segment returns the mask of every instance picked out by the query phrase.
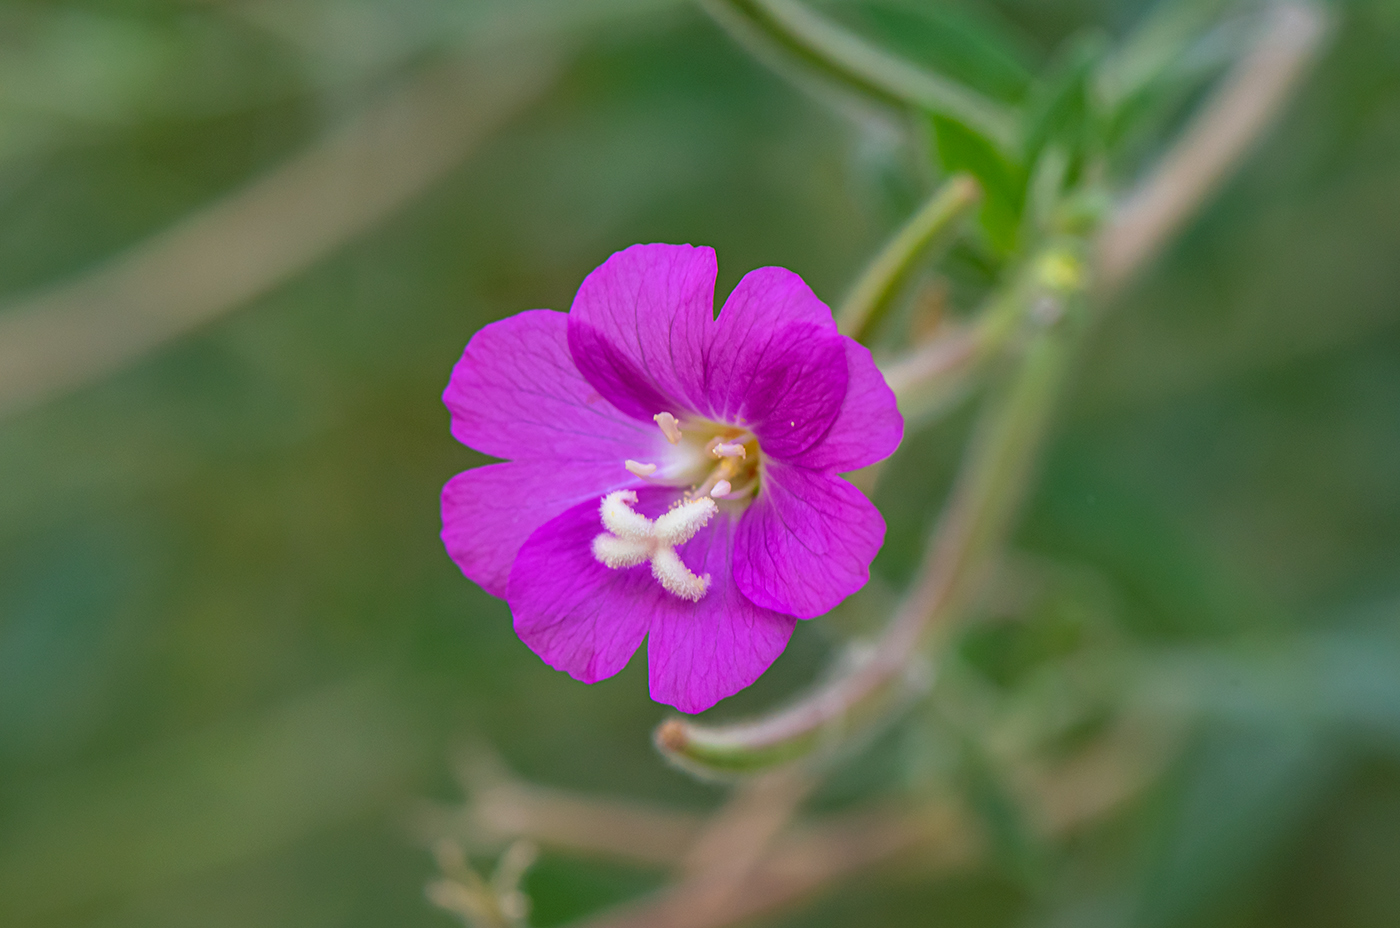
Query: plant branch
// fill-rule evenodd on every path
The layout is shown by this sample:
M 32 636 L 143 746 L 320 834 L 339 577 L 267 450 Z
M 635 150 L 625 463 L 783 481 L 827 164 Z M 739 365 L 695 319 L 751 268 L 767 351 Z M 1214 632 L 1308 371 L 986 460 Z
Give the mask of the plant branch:
M 1062 316 L 1083 281 L 1068 287 L 1050 271 L 1073 258 L 1064 246 L 1057 246 L 1031 261 L 1031 284 L 1013 291 L 1043 324 L 1029 339 L 1005 389 L 993 397 L 965 458 L 949 504 L 932 537 L 914 585 L 871 654 L 856 670 L 831 682 L 794 705 L 754 721 L 721 727 L 701 726 L 674 718 L 657 729 L 657 745 L 671 761 L 701 775 L 719 776 L 759 769 L 807 754 L 825 744 L 840 744 L 851 730 L 890 714 L 890 710 L 919 690 L 924 677 L 916 657 L 930 638 L 947 629 L 975 592 L 989 568 L 1023 490 L 1066 368 L 1071 331 Z
M 1319 49 L 1326 30 L 1324 13 L 1306 3 L 1284 2 L 1271 6 L 1263 34 L 1249 54 L 1239 63 L 1141 185 L 1120 204 L 1099 238 L 1096 263 L 1100 296 L 1111 296 L 1144 267 L 1216 191 L 1278 114 Z
M 657 743 L 665 755 L 686 768 L 711 775 L 756 769 L 804 755 L 825 740 L 839 740 L 856 717 L 884 715 L 909 687 L 900 685 L 916 667 L 921 646 L 932 631 L 946 627 L 987 565 L 1014 507 L 1050 413 L 1068 353 L 1054 326 L 1034 338 L 1003 401 L 988 411 L 911 592 L 896 613 L 869 661 L 790 707 L 744 724 L 707 728 L 672 718 L 657 730 Z M 1213 192 L 1276 115 L 1321 43 L 1325 22 L 1318 10 L 1294 2 L 1273 7 L 1265 33 L 1142 185 L 1115 212 L 1096 241 L 1097 295 L 1112 295 L 1147 262 Z

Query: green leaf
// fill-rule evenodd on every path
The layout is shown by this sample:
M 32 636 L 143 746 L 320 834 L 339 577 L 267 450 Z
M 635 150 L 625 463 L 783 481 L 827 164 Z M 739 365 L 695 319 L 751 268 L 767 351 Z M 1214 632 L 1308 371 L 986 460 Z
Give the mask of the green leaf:
M 1048 145 L 1058 144 L 1070 155 L 1072 173 L 1084 154 L 1094 146 L 1099 136 L 1098 119 L 1091 89 L 1091 82 L 1106 52 L 1107 44 L 1103 37 L 1095 33 L 1082 35 L 1071 41 L 1059 61 L 1032 91 L 1027 107 L 1023 148 L 1027 163 L 1032 163 Z
M 973 175 L 983 187 L 984 199 L 979 218 L 993 248 L 1002 255 L 1008 254 L 1016 247 L 1021 214 L 1025 197 L 1026 176 L 1024 168 L 1010 161 L 989 141 L 960 122 L 940 116 L 931 116 L 931 123 L 937 155 L 942 168 L 950 173 L 962 171 Z

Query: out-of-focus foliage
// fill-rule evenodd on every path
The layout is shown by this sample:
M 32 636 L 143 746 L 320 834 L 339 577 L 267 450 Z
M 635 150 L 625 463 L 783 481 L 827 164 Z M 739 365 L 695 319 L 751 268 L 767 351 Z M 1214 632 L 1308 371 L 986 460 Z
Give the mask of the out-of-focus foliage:
M 451 474 L 485 460 L 453 443 L 438 396 L 459 350 L 480 325 L 528 307 L 566 308 L 581 277 L 613 250 L 638 241 L 704 242 L 718 249 L 722 292 L 756 265 L 790 266 L 831 303 L 918 200 L 934 171 L 927 135 L 842 119 L 763 70 L 690 6 L 658 0 L 151 0 L 0 6 L 0 291 L 12 297 L 72 278 L 278 166 L 338 121 L 441 59 L 516 44 L 560 43 L 566 70 L 429 192 L 287 284 L 107 378 L 0 421 L 0 923 L 25 928 L 450 925 L 421 894 L 434 865 L 407 825 L 418 800 L 459 798 L 449 768 L 462 744 L 490 742 L 521 775 L 550 784 L 707 809 L 719 796 L 660 764 L 647 735 L 661 713 L 646 697 L 644 667 L 588 689 L 546 668 L 512 634 L 508 610 L 459 576 L 438 543 L 437 491 Z M 1400 262 L 1400 7 L 1383 0 L 1338 5 L 1332 46 L 1281 125 L 1161 264 L 1117 305 L 1083 364 L 991 605 L 957 644 L 932 702 L 840 771 L 817 800 L 832 807 L 959 777 L 995 836 L 986 867 L 933 881 L 905 871 L 862 881 L 783 925 L 875 925 L 1382 928 L 1400 923 Z M 1047 137 L 1074 140 L 1080 62 L 1141 21 L 1143 2 L 874 0 L 831 7 L 840 21 L 1001 101 L 1043 108 Z M 1176 748 L 1159 783 L 1113 819 L 1052 848 L 1033 841 L 998 775 L 1000 759 L 1072 746 L 1121 716 L 1170 727 Z M 909 438 L 877 494 L 890 526 L 872 589 L 832 617 L 801 625 L 788 652 L 758 685 L 713 711 L 725 718 L 765 706 L 813 679 L 843 636 L 880 620 L 861 611 L 907 580 L 955 465 L 966 415 Z M 659 875 L 547 856 L 526 879 L 538 927 L 561 923 L 655 885 Z M 1124 107 L 1150 108 L 1157 120 L 1122 150 L 1144 160 L 1237 45 L 1230 16 L 1148 100 L 1135 93 L 1150 46 L 1120 70 Z M 975 296 L 994 249 L 955 252 L 951 300 Z M 1016 232 L 984 214 L 991 244 Z

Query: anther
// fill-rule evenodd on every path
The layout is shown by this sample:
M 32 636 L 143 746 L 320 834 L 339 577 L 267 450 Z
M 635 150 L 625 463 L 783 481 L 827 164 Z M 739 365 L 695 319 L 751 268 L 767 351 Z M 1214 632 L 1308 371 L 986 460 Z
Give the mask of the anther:
M 679 443 L 682 435 L 678 421 L 669 411 L 655 414 L 654 419 L 657 423 L 669 443 L 675 445 Z
M 625 468 L 631 473 L 639 477 L 648 477 L 655 473 L 659 466 L 654 463 L 642 463 L 629 459 L 625 461 Z
M 740 444 L 724 443 L 719 443 L 714 446 L 711 453 L 718 458 L 742 458 L 746 457 L 746 452 L 744 446 Z
M 721 478 L 710 491 L 710 497 L 717 499 L 725 497 L 731 492 L 732 488 L 730 481 Z

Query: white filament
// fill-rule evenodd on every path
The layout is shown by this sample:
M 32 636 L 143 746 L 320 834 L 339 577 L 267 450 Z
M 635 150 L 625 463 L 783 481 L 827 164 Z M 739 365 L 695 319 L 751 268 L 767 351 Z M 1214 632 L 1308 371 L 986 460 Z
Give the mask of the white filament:
M 680 442 L 682 435 L 678 420 L 669 411 L 655 414 L 654 418 L 669 443 L 675 445 Z

